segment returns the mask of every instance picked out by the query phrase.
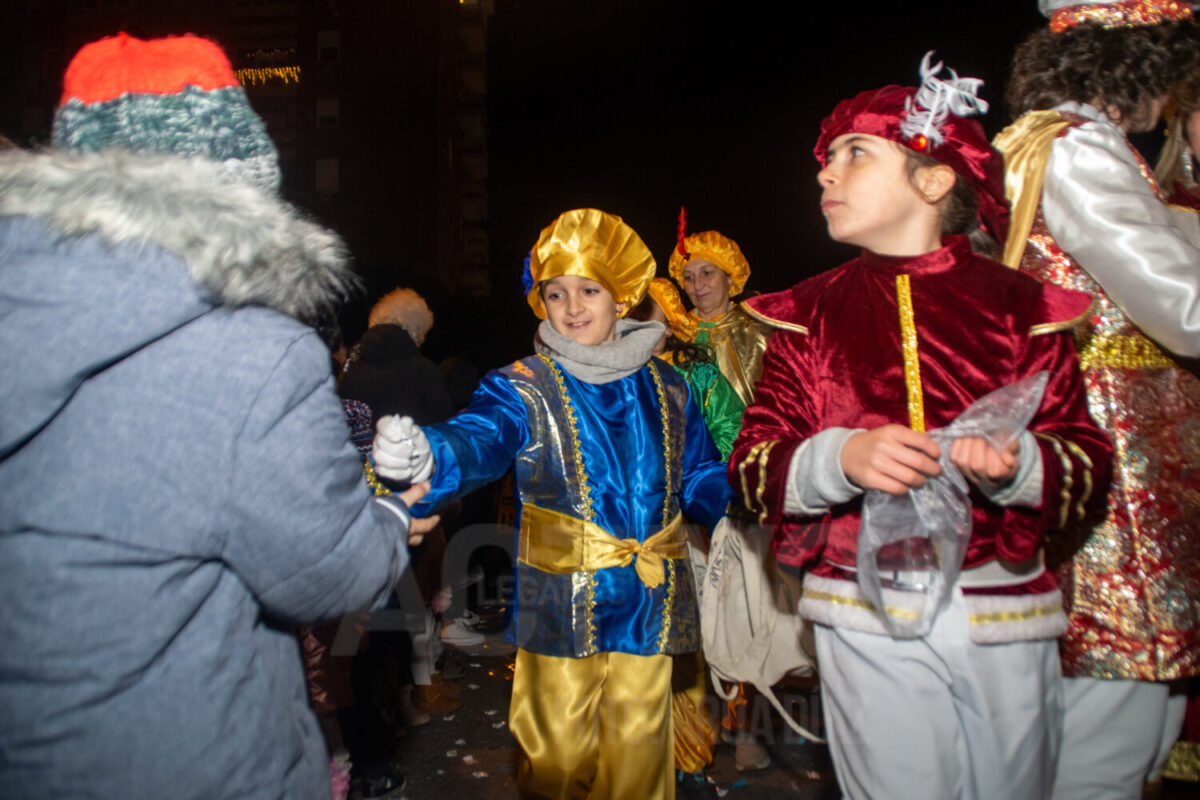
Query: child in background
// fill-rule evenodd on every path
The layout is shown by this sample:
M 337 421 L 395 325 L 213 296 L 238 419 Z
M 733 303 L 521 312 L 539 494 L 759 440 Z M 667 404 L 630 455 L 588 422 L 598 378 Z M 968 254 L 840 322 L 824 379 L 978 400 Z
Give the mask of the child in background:
M 748 508 L 774 529 L 778 561 L 807 570 L 799 613 L 815 622 L 826 726 L 834 766 L 847 798 L 1043 798 L 1049 794 L 1058 742 L 1059 674 L 1055 639 L 1066 624 L 1054 578 L 1040 565 L 1041 544 L 1048 530 L 1102 508 L 1111 453 L 1108 441 L 1090 420 L 1069 329 L 1088 311 L 1087 295 L 1044 286 L 973 252 L 966 232 L 1002 237 L 1007 224 L 1000 157 L 970 114 L 987 110 L 974 79 L 940 80 L 926 55 L 920 88 L 889 86 L 842 101 L 822 124 L 816 148 L 824 213 L 832 239 L 863 247 L 860 257 L 785 291 L 746 300 L 747 313 L 776 328 L 764 356 L 763 374 L 730 461 L 729 474 Z M 865 600 L 856 572 L 864 489 L 902 495 L 953 468 L 969 481 L 970 536 L 962 569 L 924 636 L 891 636 L 883 615 L 908 616 L 924 602 L 928 571 L 896 572 L 882 591 L 884 608 Z M 947 426 L 979 397 L 1047 370 L 1050 378 L 1032 423 L 1004 453 L 979 436 L 956 439 L 946 455 L 927 431 Z
M 382 420 L 375 455 L 378 474 L 397 481 L 432 479 L 433 489 L 420 513 L 501 477 L 514 462 L 519 503 L 517 585 L 513 635 L 518 645 L 509 725 L 520 748 L 517 783 L 524 797 L 672 797 L 671 655 L 696 651 L 699 646 L 697 606 L 681 515 L 712 527 L 723 514 L 730 496 L 723 465 L 684 379 L 652 354 L 665 329 L 658 323 L 621 319 L 642 298 L 655 271 L 655 260 L 637 234 L 618 217 L 593 209 L 568 210 L 543 231 L 530 255 L 525 281 L 528 303 L 542 321 L 534 340 L 535 354 L 485 376 L 468 409 L 447 422 L 420 429 L 405 420 Z

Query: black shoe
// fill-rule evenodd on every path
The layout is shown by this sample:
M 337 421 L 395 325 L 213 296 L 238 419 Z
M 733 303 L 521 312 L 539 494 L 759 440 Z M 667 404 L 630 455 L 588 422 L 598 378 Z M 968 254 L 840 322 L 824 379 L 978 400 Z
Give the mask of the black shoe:
M 717 787 L 708 777 L 705 772 L 686 773 L 681 771 L 677 771 L 676 800 L 710 800 L 718 797 Z
M 406 784 L 406 780 L 403 774 L 390 768 L 381 775 L 361 778 L 361 790 L 355 796 L 361 800 L 392 800 L 399 797 Z

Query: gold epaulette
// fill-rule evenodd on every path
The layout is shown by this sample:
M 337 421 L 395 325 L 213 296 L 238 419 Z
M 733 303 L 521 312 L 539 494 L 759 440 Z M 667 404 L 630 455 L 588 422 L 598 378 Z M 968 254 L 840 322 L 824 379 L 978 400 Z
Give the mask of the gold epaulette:
M 1012 205 L 1009 230 L 1001 262 L 1014 269 L 1019 266 L 1040 200 L 1043 179 L 1054 141 L 1072 122 L 1057 111 L 1038 111 L 1025 114 L 997 136 L 992 144 L 1005 156 L 1005 192 Z

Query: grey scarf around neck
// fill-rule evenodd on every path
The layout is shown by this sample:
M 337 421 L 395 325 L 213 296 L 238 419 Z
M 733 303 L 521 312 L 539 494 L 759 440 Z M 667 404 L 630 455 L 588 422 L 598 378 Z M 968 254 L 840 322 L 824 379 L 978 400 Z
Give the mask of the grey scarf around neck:
M 534 339 L 535 352 L 555 360 L 572 376 L 586 383 L 603 384 L 618 380 L 632 374 L 648 363 L 657 344 L 665 331 L 665 326 L 655 321 L 641 322 L 619 318 L 616 323 L 616 339 L 596 345 L 583 345 L 556 331 L 548 320 L 542 320 Z

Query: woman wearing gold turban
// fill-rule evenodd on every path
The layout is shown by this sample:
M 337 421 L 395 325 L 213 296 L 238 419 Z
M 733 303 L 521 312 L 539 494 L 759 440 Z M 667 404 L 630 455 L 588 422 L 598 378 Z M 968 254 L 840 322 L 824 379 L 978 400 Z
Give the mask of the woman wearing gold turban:
M 715 231 L 710 230 L 683 237 L 684 215 L 681 211 L 680 238 L 669 259 L 669 273 L 688 296 L 693 306 L 690 316 L 696 323 L 695 342 L 710 346 L 721 371 L 747 406 L 753 400 L 754 386 L 761 374 L 761 362 L 769 330 L 750 317 L 730 298 L 741 293 L 750 274 L 749 264 L 736 242 Z

